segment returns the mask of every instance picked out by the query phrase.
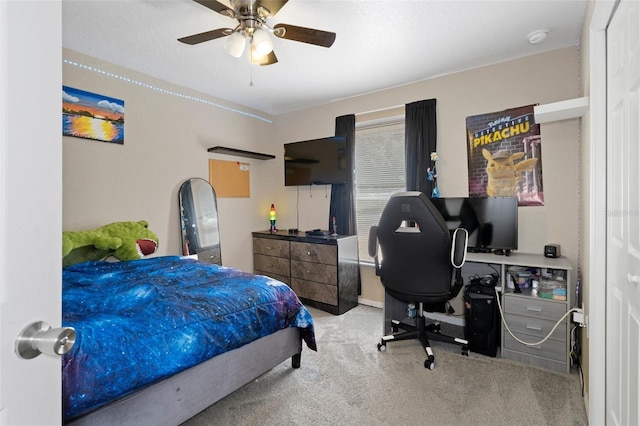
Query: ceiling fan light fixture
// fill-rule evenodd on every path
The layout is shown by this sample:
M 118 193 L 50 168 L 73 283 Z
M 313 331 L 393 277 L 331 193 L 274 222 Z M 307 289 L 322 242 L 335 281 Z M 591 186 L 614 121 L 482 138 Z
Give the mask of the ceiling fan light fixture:
M 257 50 L 253 44 L 250 53 L 250 63 L 260 65 L 264 63 L 268 60 L 268 54 L 260 54 Z
M 257 52 L 261 55 L 266 55 L 272 52 L 274 47 L 273 41 L 266 30 L 258 28 L 254 32 L 252 38 L 252 42 Z
M 224 48 L 230 55 L 237 58 L 241 57 L 244 51 L 245 47 L 245 37 L 241 33 L 236 31 L 227 37 Z

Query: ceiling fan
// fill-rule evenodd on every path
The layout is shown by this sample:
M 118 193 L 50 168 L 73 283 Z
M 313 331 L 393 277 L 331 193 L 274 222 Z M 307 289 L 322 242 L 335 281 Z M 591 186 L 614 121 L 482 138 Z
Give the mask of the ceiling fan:
M 336 33 L 287 24 L 277 24 L 272 27 L 267 24 L 267 18 L 272 17 L 286 4 L 288 0 L 230 0 L 231 8 L 215 0 L 193 0 L 196 2 L 220 14 L 237 20 L 238 24 L 234 29 L 228 28 L 221 28 L 180 38 L 177 40 L 183 43 L 193 45 L 223 37 L 227 37 L 225 49 L 231 56 L 240 57 L 243 53 L 248 38 L 250 46 L 250 57 L 251 63 L 262 65 L 269 65 L 278 62 L 277 58 L 273 50 L 273 41 L 269 33 L 279 38 L 330 48 L 335 41 Z

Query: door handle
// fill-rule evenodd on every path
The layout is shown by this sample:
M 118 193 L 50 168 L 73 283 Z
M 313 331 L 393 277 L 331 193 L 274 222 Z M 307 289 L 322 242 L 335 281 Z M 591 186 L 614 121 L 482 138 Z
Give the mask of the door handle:
M 634 283 L 638 283 L 640 280 L 638 276 L 639 275 L 630 274 L 632 273 L 627 273 L 627 278 L 628 282 Z
M 52 329 L 50 325 L 43 321 L 38 321 L 30 324 L 21 331 L 15 342 L 15 348 L 17 356 L 23 359 L 31 359 L 37 357 L 42 353 L 53 356 L 66 354 L 73 346 L 76 339 L 76 333 L 74 328 L 70 327 L 64 327 Z

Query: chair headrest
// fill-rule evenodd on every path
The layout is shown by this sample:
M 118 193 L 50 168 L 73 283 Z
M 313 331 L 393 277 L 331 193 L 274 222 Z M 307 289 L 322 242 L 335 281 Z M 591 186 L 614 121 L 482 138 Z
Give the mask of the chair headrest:
M 423 232 L 425 231 L 449 234 L 448 228 L 446 223 L 437 209 L 424 193 L 415 191 L 403 192 L 392 195 L 382 213 L 379 225 L 379 232 L 402 232 L 401 228 L 404 222 L 405 227 L 408 223 L 418 225 L 414 227 Z

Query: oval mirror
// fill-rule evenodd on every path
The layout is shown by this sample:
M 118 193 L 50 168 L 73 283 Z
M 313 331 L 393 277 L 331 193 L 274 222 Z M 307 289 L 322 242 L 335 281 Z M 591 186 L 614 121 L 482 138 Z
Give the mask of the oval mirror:
M 217 203 L 215 191 L 208 181 L 200 178 L 191 178 L 183 183 L 179 190 L 179 203 L 181 222 L 183 255 L 196 255 L 201 260 L 221 265 L 220 237 L 219 236 Z

